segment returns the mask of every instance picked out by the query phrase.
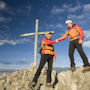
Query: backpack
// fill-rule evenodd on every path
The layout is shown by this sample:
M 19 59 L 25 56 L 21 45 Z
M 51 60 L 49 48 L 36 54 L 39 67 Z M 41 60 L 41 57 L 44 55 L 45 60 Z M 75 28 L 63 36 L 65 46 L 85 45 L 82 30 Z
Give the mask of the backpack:
M 41 54 L 42 50 L 41 44 L 40 42 L 39 49 L 39 54 Z

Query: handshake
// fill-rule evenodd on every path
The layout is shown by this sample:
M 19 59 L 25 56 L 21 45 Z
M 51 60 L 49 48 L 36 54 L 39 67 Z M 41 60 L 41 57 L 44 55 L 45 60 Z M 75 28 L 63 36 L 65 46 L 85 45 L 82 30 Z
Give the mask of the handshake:
M 59 41 L 58 39 L 55 40 L 57 44 Z

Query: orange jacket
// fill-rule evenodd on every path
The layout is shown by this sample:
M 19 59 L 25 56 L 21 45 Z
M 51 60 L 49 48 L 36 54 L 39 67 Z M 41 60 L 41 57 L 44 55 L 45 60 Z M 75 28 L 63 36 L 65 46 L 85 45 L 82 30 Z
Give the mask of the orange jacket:
M 70 41 L 77 40 L 75 39 L 83 40 L 83 36 L 84 34 L 82 30 L 79 26 L 74 24 L 75 25 L 71 26 L 73 27 L 66 31 L 66 33 L 64 34 L 65 35 L 58 39 L 60 41 L 65 40 L 63 39 L 67 38 L 68 35 L 70 39 Z
M 42 50 L 41 54 L 48 54 L 56 56 L 54 50 L 54 45 L 52 44 L 56 43 L 56 41 L 52 41 L 46 38 L 43 38 L 41 44 Z

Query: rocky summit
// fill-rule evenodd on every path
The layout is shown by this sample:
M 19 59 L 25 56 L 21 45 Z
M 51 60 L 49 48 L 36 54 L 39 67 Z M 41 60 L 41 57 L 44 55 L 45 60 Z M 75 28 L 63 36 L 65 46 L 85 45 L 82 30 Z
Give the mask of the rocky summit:
M 30 87 L 31 83 L 32 80 L 37 69 L 38 68 L 36 68 L 31 65 L 31 67 L 24 70 L 17 71 L 12 73 L 4 73 L 4 74 L 0 76 L 0 90 L 90 90 L 90 71 L 84 72 L 83 71 L 83 67 L 78 68 L 75 72 L 69 71 L 71 70 L 61 72 L 57 74 L 56 71 L 53 70 L 52 73 L 52 83 L 51 81 L 52 86 L 51 87 L 47 87 L 46 84 L 47 69 L 44 67 L 39 78 L 37 83 L 35 87 L 33 88 L 34 87 Z

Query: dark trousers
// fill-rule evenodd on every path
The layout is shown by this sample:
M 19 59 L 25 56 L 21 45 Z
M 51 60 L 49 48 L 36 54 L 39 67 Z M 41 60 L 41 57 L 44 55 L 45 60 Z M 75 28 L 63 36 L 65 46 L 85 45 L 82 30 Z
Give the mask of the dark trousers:
M 51 82 L 51 78 L 52 66 L 53 61 L 53 57 L 54 56 L 45 54 L 41 56 L 41 58 L 39 66 L 37 70 L 33 79 L 33 82 L 37 82 L 37 80 L 40 75 L 41 71 L 43 68 L 46 62 L 48 62 L 48 66 L 47 75 L 47 83 Z
M 71 67 L 75 67 L 74 58 L 74 54 L 75 48 L 76 48 L 80 55 L 83 61 L 84 65 L 85 66 L 89 66 L 89 63 L 87 57 L 84 52 L 82 46 L 82 44 L 79 44 L 79 40 L 77 39 L 78 40 L 74 40 L 70 42 L 69 49 L 69 55 L 71 63 Z

